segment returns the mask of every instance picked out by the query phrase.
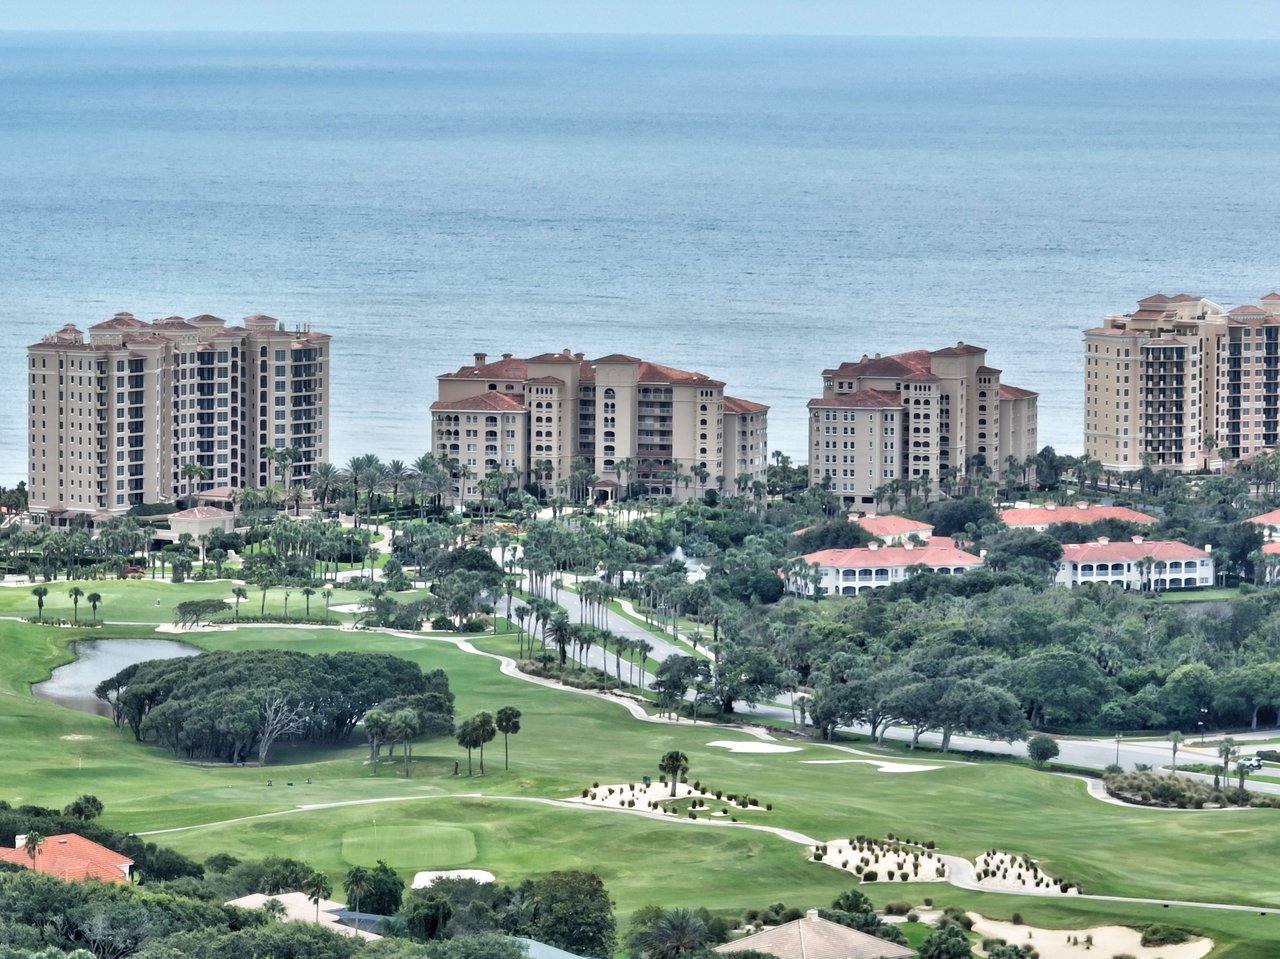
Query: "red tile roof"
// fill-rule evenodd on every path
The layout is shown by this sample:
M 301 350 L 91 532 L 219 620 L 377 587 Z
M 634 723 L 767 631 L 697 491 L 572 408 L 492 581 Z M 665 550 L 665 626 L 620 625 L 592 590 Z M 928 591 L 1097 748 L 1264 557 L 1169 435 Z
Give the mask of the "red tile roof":
M 186 509 L 172 514 L 168 518 L 189 519 L 227 518 L 233 516 L 231 512 L 212 506 L 202 505 Z
M 857 525 L 870 534 L 877 537 L 882 537 L 898 535 L 921 534 L 925 536 L 931 536 L 933 529 L 932 525 L 905 517 L 896 515 L 890 515 L 878 516 L 870 514 L 853 520 Z
M 927 546 L 907 546 L 865 547 L 821 550 L 804 556 L 805 562 L 811 565 L 816 563 L 820 566 L 843 569 L 850 568 L 902 567 L 920 564 L 931 566 L 964 566 L 975 567 L 983 564 L 981 558 L 958 548 L 949 537 L 931 537 Z
M 437 401 L 431 404 L 431 411 L 463 411 L 524 412 L 525 408 L 518 398 L 495 391 L 486 392 L 462 399 L 450 401 Z
M 112 319 L 95 324 L 89 327 L 90 331 L 102 331 L 135 329 L 146 326 L 145 322 L 137 319 L 131 313 L 123 312 L 115 315 Z
M 556 385 L 561 386 L 565 386 L 565 381 L 559 377 L 549 376 L 544 376 L 527 379 L 526 382 L 530 384 Z
M 1266 315 L 1260 307 L 1251 305 L 1242 305 L 1234 308 L 1230 311 L 1230 315 Z
M 92 878 L 107 882 L 123 883 L 128 881 L 129 869 L 134 863 L 131 859 L 76 834 L 70 833 L 46 837 L 38 847 L 34 866 L 35 872 L 57 876 L 70 882 Z M 33 869 L 33 862 L 27 848 L 0 848 L 0 860 Z
M 986 352 L 984 348 L 966 344 L 960 342 L 954 347 L 943 348 L 932 352 L 933 356 L 957 356 L 972 355 Z
M 984 365 L 977 368 L 976 372 L 980 375 L 993 375 L 1001 373 L 1001 369 L 989 367 Z
M 1259 525 L 1280 527 L 1280 509 L 1276 509 L 1263 514 L 1260 514 L 1249 518 L 1248 522 L 1254 523 Z
M 895 391 L 875 390 L 868 389 L 840 395 L 832 398 L 815 398 L 808 401 L 808 408 L 852 408 L 856 409 L 901 408 L 902 404 L 899 393 Z
M 1164 304 L 1170 302 L 1170 298 L 1163 294 L 1159 293 L 1138 300 L 1138 304 Z
M 1106 519 L 1111 519 L 1148 525 L 1157 523 L 1157 518 L 1123 506 L 1104 506 L 1096 504 L 1075 505 L 1068 506 L 1049 505 L 1007 509 L 1000 512 L 999 516 L 1006 525 L 1012 527 L 1032 527 L 1071 522 L 1090 523 Z
M 1006 400 L 1012 400 L 1029 398 L 1038 396 L 1037 392 L 1032 391 L 1014 386 L 1005 384 L 1001 384 L 999 388 L 999 399 Z
M 638 382 L 647 383 L 669 383 L 673 385 L 698 383 L 713 386 L 724 386 L 722 382 L 713 379 L 702 373 L 682 370 L 642 360 L 638 376 Z
M 1272 292 L 1261 297 L 1261 300 L 1266 301 L 1271 301 L 1280 300 L 1280 293 Z
M 846 378 L 865 377 L 902 377 L 911 373 L 930 372 L 930 352 L 924 350 L 916 350 L 883 357 L 865 357 L 859 362 L 845 362 L 835 369 L 824 370 L 822 375 Z
M 725 395 L 723 399 L 723 409 L 725 413 L 742 414 L 765 412 L 770 409 L 767 405 Z
M 1144 558 L 1160 561 L 1205 559 L 1209 554 L 1202 549 L 1175 541 L 1145 541 L 1138 537 L 1136 541 L 1126 541 L 1112 542 L 1101 540 L 1089 543 L 1063 545 L 1063 561 L 1073 563 L 1113 562 L 1134 562 Z
M 624 354 L 616 353 L 604 356 L 590 362 L 593 363 L 639 363 L 644 362 L 639 358 Z

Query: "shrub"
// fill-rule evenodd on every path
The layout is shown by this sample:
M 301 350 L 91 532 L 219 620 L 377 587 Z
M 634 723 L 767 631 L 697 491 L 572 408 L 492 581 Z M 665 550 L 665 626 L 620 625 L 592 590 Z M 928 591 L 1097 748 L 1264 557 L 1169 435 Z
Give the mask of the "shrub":
M 1154 924 L 1142 929 L 1141 944 L 1145 947 L 1154 947 L 1180 944 L 1188 941 L 1193 937 L 1187 931 L 1171 926 L 1160 924 Z
M 867 882 L 874 882 L 878 880 L 878 873 L 874 870 L 866 870 L 861 875 L 862 881 Z
M 1016 912 L 1011 915 L 1011 923 L 1015 925 L 1020 925 L 1024 922 L 1020 914 Z
M 910 912 L 912 907 L 910 903 L 905 901 L 892 901 L 885 904 L 883 911 L 886 915 L 895 916 L 903 916 Z

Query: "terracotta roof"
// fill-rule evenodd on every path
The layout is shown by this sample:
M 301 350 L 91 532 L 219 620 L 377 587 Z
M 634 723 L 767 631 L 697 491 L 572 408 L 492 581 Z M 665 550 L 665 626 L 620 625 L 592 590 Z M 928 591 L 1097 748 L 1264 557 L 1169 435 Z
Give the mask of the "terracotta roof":
M 146 326 L 144 321 L 139 320 L 129 313 L 118 313 L 112 319 L 95 324 L 89 327 L 90 331 L 100 330 L 104 331 L 115 330 L 124 330 L 135 329 Z
M 1170 302 L 1170 298 L 1162 294 L 1158 293 L 1138 300 L 1138 304 L 1164 304 Z
M 1280 509 L 1276 509 L 1263 514 L 1260 514 L 1249 518 L 1248 522 L 1254 523 L 1259 525 L 1280 527 Z
M 217 507 L 202 505 L 183 510 L 170 515 L 169 519 L 203 519 L 232 517 L 232 513 Z
M 1240 305 L 1230 311 L 1230 315 L 1265 315 L 1265 312 L 1260 307 L 1251 305 Z
M 191 331 L 197 330 L 197 328 L 182 318 L 170 318 L 154 321 L 151 325 L 151 329 L 156 330 Z
M 822 550 L 803 556 L 806 563 L 841 569 L 853 568 L 904 567 L 919 564 L 931 566 L 979 566 L 984 562 L 981 558 L 958 548 L 949 537 L 931 537 L 927 546 L 902 546 L 864 547 Z
M 1280 554 L 1280 542 L 1271 542 L 1263 545 L 1261 549 L 1262 553 L 1273 555 Z
M 1011 527 L 1031 527 L 1070 522 L 1087 523 L 1110 519 L 1149 525 L 1158 522 L 1155 517 L 1126 507 L 1092 504 L 1060 506 L 1050 504 L 1043 506 L 1017 507 L 1001 511 L 999 515 L 1004 524 Z
M 972 355 L 986 352 L 984 348 L 966 344 L 960 342 L 954 347 L 943 348 L 932 352 L 933 356 L 957 356 Z
M 866 389 L 830 398 L 815 398 L 808 401 L 808 408 L 853 408 L 857 409 L 900 408 L 902 405 L 899 392 L 893 391 Z
M 1167 311 L 1159 310 L 1148 310 L 1144 309 L 1128 314 L 1128 317 L 1134 319 L 1160 319 L 1170 314 Z
M 279 322 L 276 318 L 263 314 L 254 314 L 244 318 L 246 322 L 255 321 L 255 322 L 270 321 L 273 325 Z
M 766 412 L 770 409 L 767 405 L 734 397 L 724 396 L 723 401 L 723 410 L 727 413 L 740 414 Z
M 563 386 L 565 383 L 564 379 L 552 376 L 544 376 L 527 379 L 526 382 L 530 384 L 546 384 Z
M 930 352 L 923 350 L 916 350 L 883 357 L 864 358 L 860 361 L 843 363 L 837 368 L 823 371 L 824 377 L 829 376 L 852 378 L 864 376 L 873 377 L 902 377 L 910 373 L 929 372 L 931 364 Z
M 880 516 L 869 514 L 865 516 L 852 520 L 861 528 L 872 535 L 878 537 L 918 533 L 922 533 L 927 537 L 932 537 L 933 525 L 898 515 L 888 515 Z
M 716 946 L 713 951 L 727 953 L 743 950 L 752 950 L 775 956 L 779 959 L 909 959 L 917 954 L 911 948 L 899 945 L 818 917 L 816 909 L 811 911 L 803 918 Z
M 533 356 L 528 358 L 527 362 L 567 362 L 572 363 L 579 362 L 574 356 L 563 353 L 556 353 L 548 352 Z
M 1103 540 L 1081 544 L 1064 544 L 1062 561 L 1070 563 L 1113 562 L 1133 562 L 1145 558 L 1159 561 L 1204 559 L 1210 555 L 1202 549 L 1175 541 L 1145 541 L 1138 537 L 1136 541 L 1125 541 L 1111 542 Z
M 642 359 L 624 354 L 616 353 L 604 356 L 592 361 L 594 363 L 642 363 Z
M 91 878 L 107 882 L 124 883 L 128 881 L 129 869 L 134 863 L 130 858 L 73 833 L 49 836 L 38 846 L 34 866 L 35 872 L 57 876 L 68 881 L 77 881 Z M 22 848 L 0 848 L 0 860 L 29 868 L 34 868 L 28 849 Z
M 1272 292 L 1261 297 L 1261 300 L 1266 301 L 1271 301 L 1280 300 L 1280 293 Z
M 483 411 L 506 412 L 524 412 L 525 408 L 517 397 L 493 391 L 487 391 L 471 397 L 452 401 L 437 401 L 431 404 L 431 411 Z
M 723 382 L 715 380 L 700 372 L 687 371 L 646 361 L 641 361 L 637 382 L 651 383 L 689 384 L 694 383 L 723 386 Z
M 1202 298 L 1200 297 L 1185 293 L 1180 293 L 1170 298 L 1168 302 L 1194 302 Z
M 1001 384 L 999 388 L 999 399 L 1006 400 L 1012 400 L 1029 398 L 1038 396 L 1037 392 L 1014 386 L 1005 384 Z
M 1144 330 L 1132 330 L 1114 327 L 1095 327 L 1084 331 L 1086 335 L 1095 335 L 1126 336 L 1138 338 L 1149 336 L 1149 332 Z
M 212 498 L 225 499 L 230 497 L 234 493 L 234 488 L 228 485 L 224 485 L 197 492 L 195 495 L 201 498 Z
M 1001 373 L 1001 369 L 989 367 L 984 365 L 977 368 L 976 372 L 980 375 L 993 375 Z
M 216 323 L 221 325 L 225 325 L 225 321 L 221 318 L 210 314 L 199 314 L 188 319 L 188 322 L 196 324 L 203 323 Z

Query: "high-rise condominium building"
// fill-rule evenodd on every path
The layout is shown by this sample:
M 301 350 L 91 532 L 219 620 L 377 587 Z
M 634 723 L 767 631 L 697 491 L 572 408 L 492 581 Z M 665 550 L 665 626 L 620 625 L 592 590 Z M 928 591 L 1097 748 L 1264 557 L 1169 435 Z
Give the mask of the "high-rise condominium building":
M 235 327 L 214 316 L 173 317 L 148 323 L 124 313 L 90 327 L 87 336 L 71 324 L 29 347 L 29 502 L 34 521 L 62 526 L 78 513 L 101 519 L 126 513 L 134 504 L 168 502 L 218 488 L 261 487 L 278 480 L 289 486 L 306 481 L 313 464 L 327 460 L 327 434 L 329 335 L 304 328 L 289 330 L 270 316 L 254 315 Z
M 1192 471 L 1275 446 L 1280 432 L 1280 293 L 1262 296 L 1261 306 L 1243 305 L 1228 311 L 1207 299 L 1186 294 L 1149 296 L 1139 301 L 1133 313 L 1106 316 L 1102 326 L 1085 331 L 1085 453 L 1109 469 L 1125 471 L 1148 467 L 1178 471 Z
M 439 376 L 439 399 L 431 406 L 433 451 L 460 466 L 453 502 L 474 500 L 480 497 L 479 480 L 502 473 L 513 486 L 534 482 L 553 493 L 577 473 L 596 476 L 595 498 L 612 499 L 621 485 L 640 483 L 649 494 L 685 499 L 715 488 L 734 493 L 764 479 L 767 466 L 767 406 L 724 395 L 724 384 L 701 373 L 684 371 L 618 353 L 591 360 L 568 351 L 521 358 L 508 353 L 491 362 L 485 353 L 475 353 L 473 364 Z
M 825 484 L 850 505 L 874 505 L 877 490 L 897 480 L 927 481 L 929 490 L 937 490 L 940 481 L 985 467 L 998 475 L 1010 458 L 1023 462 L 1037 450 L 1037 393 L 1001 383 L 1001 371 L 986 365 L 986 349 L 962 343 L 935 351 L 918 350 L 883 357 L 878 354 L 823 371 L 823 396 L 809 401 L 809 465 L 811 485 Z

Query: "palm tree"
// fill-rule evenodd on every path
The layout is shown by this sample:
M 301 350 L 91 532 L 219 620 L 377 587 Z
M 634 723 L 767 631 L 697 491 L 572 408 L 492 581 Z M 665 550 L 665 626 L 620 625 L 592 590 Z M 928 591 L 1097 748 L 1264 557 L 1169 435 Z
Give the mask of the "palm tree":
M 456 732 L 456 739 L 459 745 L 467 750 L 468 766 L 468 776 L 472 776 L 472 750 L 479 745 L 476 727 L 474 719 L 467 719 L 458 725 Z
M 520 719 L 522 715 L 521 711 L 513 706 L 504 706 L 499 709 L 496 715 L 496 729 L 504 735 L 504 770 L 509 768 L 508 736 L 512 734 L 518 734 L 521 728 Z
M 302 890 L 310 901 L 316 904 L 316 922 L 319 923 L 319 915 L 320 901 L 326 898 L 332 894 L 332 886 L 327 876 L 317 871 L 312 871 L 302 883 Z
M 1218 746 L 1218 754 L 1223 762 L 1223 780 L 1229 779 L 1229 763 L 1236 751 L 1236 744 L 1233 737 L 1227 736 L 1222 739 Z
M 689 766 L 688 756 L 677 750 L 672 750 L 663 755 L 658 765 L 659 771 L 670 776 L 671 782 L 670 797 L 675 798 L 680 778 L 688 772 Z
M 340 470 L 332 464 L 326 462 L 315 464 L 312 468 L 307 481 L 317 501 L 319 507 L 322 511 L 331 495 L 337 491 L 341 484 Z
M 1166 739 L 1171 743 L 1172 754 L 1171 775 L 1176 775 L 1176 759 L 1179 746 L 1183 739 L 1182 733 L 1178 730 L 1173 730 L 1168 733 Z
M 232 592 L 235 600 L 235 611 L 236 619 L 239 619 L 239 610 L 241 601 L 248 598 L 248 592 L 246 588 L 238 586 L 233 588 Z
M 664 912 L 649 925 L 635 932 L 628 941 L 631 955 L 643 955 L 649 959 L 675 959 L 687 953 L 700 952 L 711 939 L 711 933 L 701 918 L 690 910 L 681 908 Z
M 310 599 L 317 591 L 313 588 L 309 586 L 302 588 L 301 592 L 304 597 L 305 603 L 305 617 L 309 619 L 309 607 Z
M 68 591 L 68 595 L 73 599 L 73 624 L 78 626 L 78 605 L 80 600 L 84 595 L 84 590 L 77 586 L 73 586 Z
M 100 593 L 95 592 L 91 592 L 85 597 L 91 606 L 93 616 L 95 623 L 97 620 L 97 611 L 98 607 L 102 601 L 102 597 Z
M 353 910 L 356 914 L 356 930 L 359 931 L 359 902 L 361 897 L 369 892 L 372 886 L 372 876 L 368 869 L 358 865 L 349 870 L 343 882 L 344 889 L 353 906 Z
M 329 608 L 331 599 L 333 592 L 331 589 L 326 589 L 321 592 L 325 602 L 325 616 L 327 622 L 330 616 Z
M 484 745 L 494 739 L 498 731 L 492 714 L 486 711 L 480 711 L 475 716 L 473 720 L 475 727 L 475 734 L 479 749 L 480 773 L 484 776 Z
M 573 628 L 565 612 L 561 610 L 555 614 L 551 620 L 547 631 L 550 638 L 557 648 L 559 659 L 559 664 L 562 670 L 565 666 L 567 655 L 567 649 L 573 638 Z
M 401 743 L 404 760 L 406 779 L 410 773 L 411 748 L 412 740 L 419 732 L 418 715 L 412 709 L 401 709 L 392 714 L 388 731 L 393 740 Z
M 43 586 L 37 586 L 32 589 L 32 595 L 36 597 L 38 609 L 38 622 L 43 623 L 43 612 L 44 600 L 49 591 L 47 587 Z
M 39 851 L 45 843 L 46 837 L 41 833 L 33 831 L 28 833 L 25 842 L 25 849 L 32 862 L 32 869 L 36 872 L 36 864 Z

